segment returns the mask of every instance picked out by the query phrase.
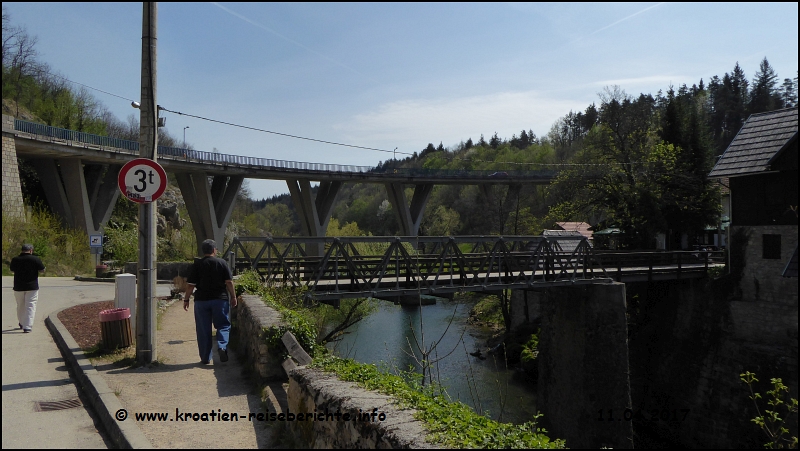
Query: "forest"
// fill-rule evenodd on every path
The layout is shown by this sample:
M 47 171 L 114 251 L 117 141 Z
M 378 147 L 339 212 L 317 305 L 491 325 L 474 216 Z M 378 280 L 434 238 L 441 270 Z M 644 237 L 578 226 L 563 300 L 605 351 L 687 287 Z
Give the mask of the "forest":
M 405 159 L 392 159 L 379 163 L 379 168 L 470 169 L 500 171 L 557 171 L 557 179 L 549 186 L 524 185 L 517 193 L 500 184 L 483 190 L 476 186 L 436 185 L 427 204 L 420 235 L 538 234 L 558 221 L 584 221 L 598 227 L 617 227 L 623 232 L 625 248 L 652 248 L 657 233 L 675 236 L 696 234 L 719 221 L 721 183 L 706 176 L 750 114 L 797 106 L 797 77 L 780 79 L 765 56 L 750 80 L 737 62 L 730 72 L 688 85 L 670 86 L 654 94 L 629 95 L 621 86 L 607 86 L 584 111 L 570 112 L 558 119 L 546 133 L 539 135 L 529 128 L 509 137 L 469 137 L 454 146 L 429 144 Z M 94 134 L 138 140 L 138 120 L 133 114 L 123 121 L 116 117 L 85 87 L 72 84 L 37 56 L 36 38 L 14 24 L 3 10 L 2 79 L 3 113 L 29 120 Z M 329 236 L 396 235 L 399 228 L 383 185 L 347 184 L 341 189 L 327 232 Z M 246 184 L 237 201 L 227 236 L 290 236 L 300 234 L 299 222 L 288 194 L 266 199 L 251 199 Z M 35 172 L 24 160 L 19 160 L 25 203 L 45 207 L 47 203 Z M 123 199 L 116 205 L 109 228 L 132 230 L 136 209 Z M 165 234 L 162 249 L 171 249 L 171 258 L 191 258 L 195 247 L 173 243 L 174 235 Z M 166 129 L 160 129 L 159 145 L 181 145 Z M 180 216 L 189 218 L 177 193 Z M 185 242 L 191 224 L 182 229 Z

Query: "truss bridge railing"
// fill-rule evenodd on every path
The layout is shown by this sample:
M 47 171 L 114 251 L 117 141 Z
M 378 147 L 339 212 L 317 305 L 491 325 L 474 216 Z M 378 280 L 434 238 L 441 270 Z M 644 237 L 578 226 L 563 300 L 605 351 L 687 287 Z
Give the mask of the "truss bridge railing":
M 268 283 L 305 289 L 307 298 L 334 304 L 344 297 L 392 297 L 425 294 L 443 294 L 461 291 L 492 291 L 590 282 L 610 278 L 594 256 L 591 246 L 585 238 L 555 238 L 536 236 L 462 236 L 458 237 L 356 237 L 320 238 L 298 237 L 290 238 L 236 237 L 223 255 L 235 271 L 254 270 Z M 324 243 L 324 256 L 308 255 L 305 246 L 310 243 Z

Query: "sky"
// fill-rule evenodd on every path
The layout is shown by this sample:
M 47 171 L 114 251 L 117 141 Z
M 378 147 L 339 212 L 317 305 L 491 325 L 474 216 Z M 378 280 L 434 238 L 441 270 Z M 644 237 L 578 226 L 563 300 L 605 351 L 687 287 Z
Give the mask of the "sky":
M 731 72 L 737 60 L 751 81 L 765 55 L 781 80 L 798 76 L 798 3 L 736 3 L 454 3 L 436 4 L 312 3 L 158 3 L 157 101 L 165 109 L 281 133 L 386 150 L 382 152 L 311 142 L 233 127 L 165 112 L 168 132 L 199 150 L 274 159 L 369 166 L 391 158 L 396 147 L 398 159 L 425 148 L 429 142 L 449 147 L 471 138 L 498 136 L 505 139 L 529 129 L 544 137 L 554 122 L 571 111 L 583 111 L 606 86 L 618 85 L 629 94 L 654 93 Z M 13 25 L 23 26 L 38 39 L 38 58 L 67 79 L 122 97 L 91 91 L 121 121 L 134 112 L 129 101 L 139 99 L 141 79 L 142 3 L 27 3 L 3 2 Z M 249 180 L 250 196 L 258 199 L 289 192 L 284 181 Z

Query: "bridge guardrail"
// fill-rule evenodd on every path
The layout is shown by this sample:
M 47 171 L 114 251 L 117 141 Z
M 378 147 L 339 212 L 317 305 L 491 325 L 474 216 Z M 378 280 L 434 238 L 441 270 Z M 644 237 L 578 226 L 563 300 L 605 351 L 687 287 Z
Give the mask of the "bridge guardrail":
M 158 146 L 158 156 L 172 159 L 202 163 L 245 166 L 268 169 L 307 171 L 324 173 L 357 174 L 390 174 L 408 177 L 467 178 L 497 178 L 498 182 L 508 178 L 520 177 L 540 179 L 549 179 L 557 173 L 551 170 L 520 171 L 509 168 L 500 168 L 490 170 L 408 168 L 397 168 L 331 164 L 271 159 L 236 155 L 165 146 Z M 139 152 L 139 142 L 103 136 L 14 119 L 14 129 L 23 133 L 60 140 L 87 144 L 123 150 L 130 153 Z M 497 172 L 501 169 L 506 172 Z

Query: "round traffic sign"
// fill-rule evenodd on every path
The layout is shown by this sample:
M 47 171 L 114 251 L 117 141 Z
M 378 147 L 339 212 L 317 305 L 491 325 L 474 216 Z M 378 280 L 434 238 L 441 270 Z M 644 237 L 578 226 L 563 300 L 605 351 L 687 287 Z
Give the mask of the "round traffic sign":
M 148 203 L 156 200 L 164 193 L 167 183 L 166 171 L 156 162 L 152 160 L 143 158 L 139 158 L 128 162 L 121 168 L 118 178 L 119 189 L 125 197 L 134 202 L 141 203 Z

